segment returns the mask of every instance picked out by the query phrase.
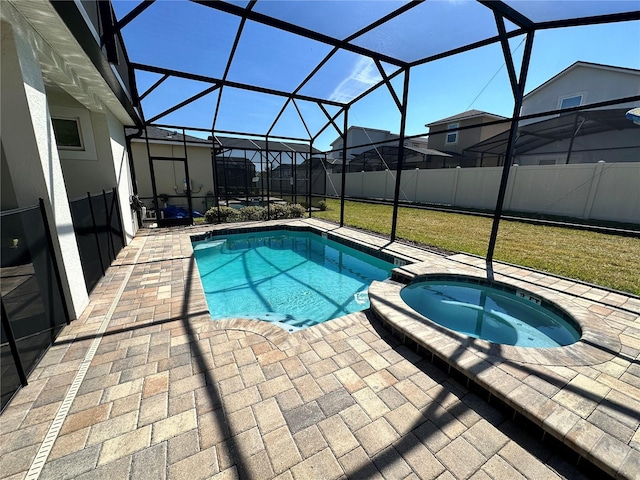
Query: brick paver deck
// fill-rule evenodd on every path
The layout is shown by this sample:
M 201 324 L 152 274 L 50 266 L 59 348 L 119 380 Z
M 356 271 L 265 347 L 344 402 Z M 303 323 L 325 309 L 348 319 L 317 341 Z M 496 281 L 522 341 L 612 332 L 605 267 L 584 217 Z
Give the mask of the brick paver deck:
M 442 479 L 531 478 L 587 478 L 572 462 L 576 457 L 529 430 L 528 424 L 487 402 L 483 391 L 468 388 L 462 376 L 451 376 L 395 337 L 370 313 L 354 314 L 291 334 L 263 322 L 243 320 L 210 321 L 188 236 L 212 227 L 185 228 L 143 230 L 119 256 L 92 294 L 90 305 L 78 320 L 67 326 L 0 418 L 0 477 L 13 479 L 32 478 L 187 479 L 437 478 Z M 620 347 L 606 362 L 579 366 L 538 366 L 523 373 L 515 359 L 500 365 L 505 376 L 488 381 L 494 387 L 512 385 L 513 399 L 546 398 L 566 407 L 570 414 L 556 408 L 547 415 L 566 430 L 566 438 L 579 438 L 597 464 L 611 458 L 617 475 L 628 478 L 638 475 L 640 373 L 637 361 L 640 349 L 639 301 L 589 288 L 579 302 L 603 317 L 619 337 Z M 386 249 L 409 261 L 445 261 L 472 266 L 477 259 L 461 256 L 451 259 L 313 220 L 298 221 Z M 550 287 L 549 277 L 513 268 L 508 274 Z M 558 288 L 567 291 L 581 287 L 556 278 Z M 458 363 L 473 364 L 460 357 Z

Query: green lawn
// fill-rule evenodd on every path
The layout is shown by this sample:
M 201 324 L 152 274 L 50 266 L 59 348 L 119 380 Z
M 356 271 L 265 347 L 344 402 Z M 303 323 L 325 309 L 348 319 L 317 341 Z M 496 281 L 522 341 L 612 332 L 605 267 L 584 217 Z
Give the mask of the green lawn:
M 542 226 L 502 220 L 493 259 L 556 274 L 615 289 L 640 295 L 640 239 L 558 227 Z M 398 217 L 397 238 L 456 252 L 465 252 L 482 256 L 486 255 L 492 220 L 490 218 L 400 207 Z M 392 210 L 391 206 L 346 201 L 345 206 L 345 225 L 384 234 L 390 234 Z M 340 204 L 338 200 L 327 199 L 327 211 L 313 213 L 313 217 L 339 222 Z

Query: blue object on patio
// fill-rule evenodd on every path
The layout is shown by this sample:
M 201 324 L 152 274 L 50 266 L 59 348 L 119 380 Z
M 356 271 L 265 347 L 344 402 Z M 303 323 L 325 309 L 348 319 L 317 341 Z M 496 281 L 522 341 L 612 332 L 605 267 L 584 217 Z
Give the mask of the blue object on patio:
M 640 125 L 640 107 L 639 107 L 631 109 L 627 112 L 625 116 L 636 124 Z

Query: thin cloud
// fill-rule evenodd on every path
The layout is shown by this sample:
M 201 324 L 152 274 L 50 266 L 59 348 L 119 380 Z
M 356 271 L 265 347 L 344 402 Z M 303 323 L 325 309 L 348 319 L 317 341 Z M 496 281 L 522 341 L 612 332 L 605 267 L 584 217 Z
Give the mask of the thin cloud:
M 348 102 L 370 87 L 380 82 L 382 78 L 373 61 L 367 57 L 361 57 L 355 65 L 349 76 L 342 81 L 333 91 L 330 96 L 330 100 L 340 102 Z

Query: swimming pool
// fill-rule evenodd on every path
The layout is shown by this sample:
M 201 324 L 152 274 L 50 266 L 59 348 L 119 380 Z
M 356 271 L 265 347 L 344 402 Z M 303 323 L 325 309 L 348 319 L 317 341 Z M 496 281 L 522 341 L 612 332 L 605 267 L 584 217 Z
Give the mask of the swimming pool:
M 581 333 L 578 325 L 565 312 L 530 293 L 495 282 L 483 281 L 477 278 L 456 276 L 450 277 L 444 276 L 419 281 L 401 289 L 400 295 L 406 304 L 430 320 L 442 326 L 469 336 L 500 344 L 539 348 L 545 348 L 569 345 L 580 339 Z
M 195 258 L 212 318 L 248 318 L 269 321 L 291 331 L 317 324 L 325 321 L 368 308 L 369 304 L 367 290 L 371 281 L 388 279 L 393 264 L 310 232 L 274 231 L 216 236 L 193 244 Z

